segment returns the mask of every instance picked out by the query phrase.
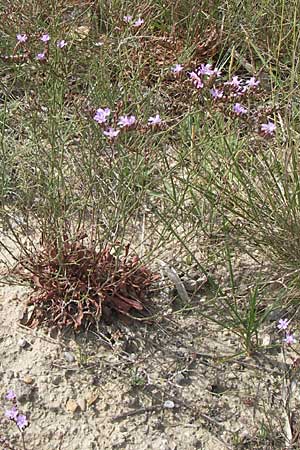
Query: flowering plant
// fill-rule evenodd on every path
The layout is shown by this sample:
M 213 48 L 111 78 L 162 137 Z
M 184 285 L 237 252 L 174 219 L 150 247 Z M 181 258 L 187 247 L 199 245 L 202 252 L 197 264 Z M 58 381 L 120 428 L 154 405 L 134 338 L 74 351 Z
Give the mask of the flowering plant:
M 14 422 L 21 434 L 22 442 L 23 446 L 23 450 L 26 450 L 24 437 L 24 433 L 25 429 L 29 426 L 29 423 L 27 417 L 19 411 L 15 392 L 10 388 L 4 398 L 11 403 L 9 408 L 5 410 L 4 414 L 5 418 L 9 420 Z M 0 433 L 0 444 L 4 444 L 5 448 L 13 450 L 13 448 L 9 442 L 9 440 L 4 437 Z M 2 422 L 3 424 L 3 419 Z

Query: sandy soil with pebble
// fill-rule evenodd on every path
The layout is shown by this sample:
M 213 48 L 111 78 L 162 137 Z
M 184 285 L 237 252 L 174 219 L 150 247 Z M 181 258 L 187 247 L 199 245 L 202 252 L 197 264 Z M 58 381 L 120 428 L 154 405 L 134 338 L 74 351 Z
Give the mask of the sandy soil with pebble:
M 2 286 L 0 293 L 0 366 L 2 415 L 8 402 L 4 397 L 9 388 L 16 392 L 19 410 L 29 418 L 31 424 L 25 431 L 26 450 L 116 450 L 172 450 L 273 449 L 285 448 L 286 418 L 283 406 L 283 382 L 287 369 L 291 369 L 292 354 L 283 362 L 280 349 L 267 347 L 279 337 L 276 328 L 276 313 L 267 321 L 259 338 L 264 347 L 250 357 L 241 352 L 241 342 L 235 335 L 215 325 L 197 313 L 197 308 L 207 302 L 205 286 L 201 288 L 193 298 L 193 305 L 198 307 L 184 310 L 174 285 L 158 294 L 152 300 L 153 304 L 160 305 L 160 314 L 150 323 L 113 320 L 111 324 L 102 324 L 96 332 L 53 336 L 47 329 L 31 330 L 20 323 L 29 289 L 21 286 Z M 19 431 L 13 422 L 5 421 L 0 432 L 9 438 L 15 449 L 22 449 Z M 184 275 L 183 281 L 189 296 L 201 280 L 201 275 L 193 273 Z M 241 274 L 248 270 L 241 264 Z

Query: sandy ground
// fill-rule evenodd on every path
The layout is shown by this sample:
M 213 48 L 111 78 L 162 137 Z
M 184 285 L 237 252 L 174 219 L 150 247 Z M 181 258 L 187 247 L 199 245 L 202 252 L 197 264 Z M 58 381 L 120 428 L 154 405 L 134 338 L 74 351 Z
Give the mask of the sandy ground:
M 30 425 L 25 432 L 26 450 L 90 450 L 95 449 L 150 450 L 239 449 L 285 449 L 282 437 L 285 432 L 285 421 L 282 400 L 283 375 L 287 367 L 282 362 L 281 351 L 265 349 L 250 357 L 243 355 L 231 357 L 241 351 L 240 342 L 232 333 L 220 329 L 193 311 L 178 313 L 178 304 L 173 291 L 165 292 L 155 301 L 169 304 L 155 324 L 117 322 L 110 325 L 103 325 L 97 333 L 83 333 L 77 336 L 50 336 L 47 330 L 31 330 L 19 324 L 29 290 L 20 286 L 2 286 L 0 293 L 0 355 L 1 396 L 4 411 L 8 404 L 3 398 L 9 388 L 15 389 L 20 410 L 30 418 Z M 19 433 L 13 422 L 6 421 L 2 426 L 2 434 L 9 437 L 15 448 L 22 448 Z M 276 334 L 276 322 L 268 321 L 260 339 L 269 344 Z M 205 304 L 206 298 L 201 291 L 195 301 Z

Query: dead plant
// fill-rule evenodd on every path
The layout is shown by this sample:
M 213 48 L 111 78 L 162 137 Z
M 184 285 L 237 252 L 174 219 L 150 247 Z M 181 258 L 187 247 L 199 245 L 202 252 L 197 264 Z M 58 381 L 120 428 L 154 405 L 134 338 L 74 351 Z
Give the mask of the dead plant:
M 145 293 L 158 276 L 145 266 L 141 264 L 138 257 L 129 255 L 129 245 L 125 246 L 124 256 L 118 256 L 121 252 L 120 246 L 114 247 L 107 245 L 98 250 L 94 244 L 85 243 L 86 235 L 82 235 L 73 240 L 65 238 L 59 245 L 57 242 L 42 246 L 37 253 L 22 260 L 17 270 L 18 276 L 24 281 L 29 281 L 33 291 L 26 304 L 23 324 L 30 327 L 44 325 L 60 330 L 70 327 L 77 331 L 94 326 L 109 312 L 110 316 L 113 310 L 125 316 L 134 311 L 139 312 L 144 310 Z

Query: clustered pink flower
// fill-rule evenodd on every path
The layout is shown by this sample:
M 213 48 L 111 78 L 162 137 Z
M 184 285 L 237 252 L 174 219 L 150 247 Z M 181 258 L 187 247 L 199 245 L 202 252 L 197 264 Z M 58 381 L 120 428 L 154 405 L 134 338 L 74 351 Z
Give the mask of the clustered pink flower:
M 127 15 L 123 16 L 123 21 L 128 24 L 132 23 L 132 26 L 137 28 L 144 24 L 144 19 L 140 18 L 140 17 L 133 22 L 133 16 L 131 15 Z
M 269 120 L 266 124 L 262 124 L 260 129 L 263 134 L 269 136 L 273 136 L 276 129 L 276 127 L 274 123 L 270 121 Z
M 150 117 L 148 120 L 148 124 L 152 126 L 156 126 L 161 124 L 162 122 L 162 121 L 159 114 L 157 114 L 153 117 Z
M 247 113 L 247 109 L 244 107 L 239 103 L 235 103 L 233 107 L 233 111 L 238 115 L 242 115 Z
M 19 414 L 16 421 L 17 425 L 22 432 L 28 425 L 28 422 L 26 417 L 25 415 L 21 415 Z
M 289 320 L 287 319 L 280 319 L 278 322 L 278 323 L 277 327 L 280 331 L 285 330 L 287 329 L 289 324 Z
M 122 127 L 129 127 L 135 124 L 136 120 L 135 116 L 133 115 L 129 116 L 125 115 L 119 118 L 118 125 Z
M 40 39 L 41 41 L 45 43 L 49 42 L 50 38 L 50 35 L 46 33 L 47 34 L 43 34 Z
M 260 81 L 254 76 L 247 80 L 243 80 L 236 75 L 234 75 L 230 80 L 222 84 L 219 84 L 217 88 L 215 85 L 208 90 L 214 100 L 222 99 L 226 101 L 232 98 L 241 97 L 251 90 L 255 90 L 260 83 Z M 221 71 L 217 68 L 213 68 L 212 64 L 208 63 L 206 64 L 201 64 L 199 68 L 189 73 L 189 78 L 197 89 L 202 89 L 205 85 L 204 78 L 205 76 L 212 77 L 217 77 L 221 75 Z M 264 136 L 273 136 L 276 129 L 275 123 L 269 121 L 266 123 L 260 125 L 260 133 Z M 241 104 L 237 102 L 232 107 L 234 113 L 239 116 L 242 116 L 248 113 L 248 109 Z M 171 69 L 174 74 L 181 70 L 181 65 L 178 64 Z
M 5 415 L 8 419 L 13 420 L 17 420 L 18 415 L 18 411 L 16 406 L 15 405 L 9 410 L 5 410 Z
M 111 112 L 112 111 L 108 108 L 103 108 L 105 109 L 99 108 L 99 110 L 98 108 L 94 117 L 94 120 L 98 123 L 102 124 L 106 122 Z
M 287 330 L 289 326 L 290 321 L 287 319 L 280 319 L 278 322 L 277 327 L 279 331 L 283 331 L 283 329 L 286 333 L 284 338 L 283 341 L 285 344 L 290 345 L 296 344 L 297 341 L 294 335 L 288 331 Z
M 118 136 L 118 135 L 120 132 L 120 130 L 112 128 L 113 127 L 109 127 L 107 130 L 103 131 L 103 134 L 107 137 L 112 140 L 113 139 Z
M 224 94 L 224 91 L 216 88 L 212 88 L 211 90 L 210 88 L 210 92 L 213 98 L 215 99 L 222 98 Z
M 138 18 L 133 24 L 134 27 L 140 27 L 143 23 L 144 25 L 144 19 L 140 18 Z
M 16 39 L 17 37 L 18 42 L 23 43 L 24 43 L 28 40 L 28 36 L 25 34 L 17 34 Z
M 9 409 L 5 410 L 5 417 L 9 419 L 14 421 L 22 433 L 24 430 L 29 424 L 26 416 L 22 414 L 20 414 L 17 408 L 16 404 L 15 404 L 14 404 L 11 409 Z M 5 397 L 8 400 L 12 400 L 10 401 L 16 402 L 16 396 L 15 392 L 11 389 L 10 388 Z
M 136 125 L 137 121 L 136 116 L 132 115 L 123 115 L 118 118 L 117 122 L 118 128 L 114 128 L 109 126 L 108 119 L 111 114 L 111 109 L 107 107 L 105 108 L 100 108 L 96 110 L 96 113 L 93 118 L 96 122 L 102 126 L 108 126 L 103 131 L 103 135 L 110 139 L 110 140 L 114 140 L 119 134 L 123 130 L 132 128 Z M 159 114 L 154 115 L 156 116 L 149 117 L 148 121 L 148 125 L 152 127 L 156 127 L 162 125 L 162 120 Z
M 233 76 L 231 80 L 225 83 L 226 84 L 232 86 L 236 88 L 240 88 L 241 84 L 241 80 L 237 77 L 239 76 Z
M 41 61 L 45 59 L 46 57 L 45 53 L 39 53 L 36 55 L 36 59 Z
M 8 400 L 14 400 L 16 399 L 16 395 L 14 391 L 11 389 L 9 389 L 5 397 Z
M 284 339 L 283 340 L 287 345 L 291 345 L 296 343 L 297 342 L 295 336 L 292 334 L 287 333 Z
M 176 65 L 172 67 L 171 70 L 174 74 L 178 74 L 182 72 L 183 68 L 183 66 L 182 65 L 177 63 L 178 64 L 174 64 Z
M 260 83 L 261 82 L 254 77 L 251 77 L 250 79 L 246 81 L 246 85 L 250 88 L 252 88 L 257 87 Z
M 206 75 L 210 76 L 214 74 L 215 73 L 213 69 L 212 68 L 212 64 L 201 64 L 198 70 L 198 74 L 201 75 Z
M 197 89 L 199 89 L 203 88 L 204 85 L 201 79 L 198 74 L 194 71 L 192 72 L 190 72 L 190 78 Z
M 134 16 L 129 15 L 125 15 L 123 18 L 124 22 L 129 23 L 132 21 L 133 17 Z
M 233 76 L 231 80 L 228 81 L 224 84 L 230 86 L 234 90 L 231 94 L 232 97 L 242 96 L 250 90 L 254 90 L 260 83 L 261 82 L 254 77 L 252 77 L 248 80 L 243 80 L 241 79 L 237 76 Z
M 67 42 L 63 39 L 56 42 L 58 43 L 56 44 L 58 48 L 62 49 L 63 48 L 67 45 Z
M 189 73 L 190 78 L 197 89 L 201 89 L 204 87 L 203 78 L 201 78 L 206 76 L 213 77 L 211 76 L 217 77 L 221 75 L 221 71 L 217 68 L 212 69 L 212 64 L 206 63 L 208 64 L 201 64 L 199 68 Z M 214 93 L 216 94 L 215 90 L 211 92 L 214 98 L 218 98 L 219 97 L 213 95 Z

